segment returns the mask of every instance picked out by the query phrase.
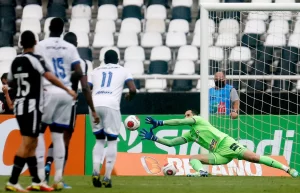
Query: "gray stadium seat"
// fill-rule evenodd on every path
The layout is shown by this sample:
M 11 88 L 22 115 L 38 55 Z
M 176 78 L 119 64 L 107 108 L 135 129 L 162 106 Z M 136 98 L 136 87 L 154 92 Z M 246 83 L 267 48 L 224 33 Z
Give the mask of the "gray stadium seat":
M 151 61 L 149 67 L 149 74 L 168 74 L 168 63 L 166 61 L 162 61 L 156 60 L 158 61 Z
M 8 6 L 4 5 L 6 6 L 0 6 L 0 18 L 14 18 L 14 19 L 16 18 L 16 14 L 15 7 L 13 6 Z
M 13 37 L 12 33 L 6 32 L 4 32 L 0 31 L 0 47 L 13 47 Z
M 30 4 L 35 4 L 42 5 L 42 0 L 22 0 L 21 3 L 21 4 L 23 7 Z
M 157 4 L 165 6 L 167 8 L 169 8 L 168 1 L 169 0 L 148 0 L 148 2 L 147 6 L 153 5 Z
M 93 0 L 74 0 L 72 4 L 74 6 L 79 4 L 90 5 L 88 6 L 93 6 Z
M 118 6 L 118 0 L 98 0 L 98 4 L 99 8 L 101 5 L 110 4 L 117 6 Z
M 58 17 L 62 19 L 66 22 L 69 20 L 66 17 L 66 12 L 65 7 L 59 4 L 51 4 L 47 9 L 47 18 L 50 17 Z
M 6 5 L 15 7 L 17 4 L 16 0 L 0 0 L 0 7 L 2 5 Z
M 191 8 L 183 6 L 176 6 L 178 7 L 173 7 L 172 12 L 172 20 L 177 19 L 184 19 L 188 21 L 189 22 L 191 22 Z
M 8 32 L 13 34 L 13 36 L 16 32 L 16 27 L 15 18 L 0 18 L 0 31 Z
M 141 11 L 141 8 L 138 6 L 132 5 L 128 5 L 130 6 L 126 6 L 123 8 L 122 19 L 123 20 L 127 18 L 136 18 L 142 20 L 140 19 L 144 19 L 143 18 Z
M 93 61 L 92 52 L 93 51 L 89 48 L 77 48 L 79 54 L 82 59 L 86 60 Z
M 172 91 L 190 91 L 192 88 L 192 80 L 174 80 L 173 83 L 172 87 Z
M 67 9 L 69 5 L 68 4 L 68 0 L 49 0 L 48 3 L 47 7 L 51 6 L 53 3 L 56 4 L 62 5 L 63 6 Z

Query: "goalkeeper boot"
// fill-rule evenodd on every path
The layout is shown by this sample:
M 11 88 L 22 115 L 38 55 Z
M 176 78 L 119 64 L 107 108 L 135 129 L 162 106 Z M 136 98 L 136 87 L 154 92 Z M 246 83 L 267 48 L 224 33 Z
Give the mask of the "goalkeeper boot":
M 298 171 L 297 171 L 294 169 L 290 168 L 287 172 L 289 174 L 293 177 L 295 178 L 298 177 Z
M 104 177 L 102 181 L 102 184 L 107 188 L 112 188 L 112 183 L 111 179 L 109 179 L 106 177 Z
M 45 183 L 47 182 L 34 183 L 33 181 L 32 184 L 29 186 L 27 188 L 28 191 L 36 191 L 49 192 L 54 191 L 54 188 L 50 187 Z
M 208 177 L 208 172 L 207 171 L 199 170 L 201 171 L 192 174 L 188 174 L 187 177 Z
M 100 175 L 98 173 L 94 172 L 93 173 L 92 178 L 93 186 L 97 188 L 99 188 L 103 185 L 102 184 L 100 180 Z

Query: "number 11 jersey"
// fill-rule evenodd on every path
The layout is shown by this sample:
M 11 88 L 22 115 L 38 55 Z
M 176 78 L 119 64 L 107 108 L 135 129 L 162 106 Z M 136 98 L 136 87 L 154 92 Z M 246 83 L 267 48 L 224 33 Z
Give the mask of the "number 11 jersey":
M 61 80 L 64 85 L 70 87 L 71 85 L 70 76 L 71 78 L 71 72 L 74 64 L 76 64 L 80 62 L 80 57 L 77 50 L 75 46 L 67 42 L 60 38 L 52 37 L 50 37 L 46 39 L 39 42 L 35 47 L 35 53 L 42 56 L 44 58 L 46 65 L 50 71 L 54 74 Z M 51 84 L 48 80 L 44 80 L 44 85 L 51 85 Z
M 124 85 L 128 81 L 133 79 L 132 75 L 127 69 L 123 67 L 118 64 L 105 64 L 95 68 L 92 72 L 88 74 L 88 80 L 89 84 L 93 86 L 93 90 L 92 94 L 95 107 L 100 106 L 108 107 L 116 110 L 120 110 L 120 102 Z

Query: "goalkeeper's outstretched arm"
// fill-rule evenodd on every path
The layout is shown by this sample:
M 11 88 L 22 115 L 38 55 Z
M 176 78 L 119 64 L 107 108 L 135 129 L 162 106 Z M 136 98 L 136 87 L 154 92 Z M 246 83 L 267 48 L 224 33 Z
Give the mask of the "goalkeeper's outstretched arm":
M 193 118 L 185 118 L 183 119 L 175 119 L 165 120 L 163 121 L 163 125 L 175 126 L 182 125 L 193 125 L 195 123 L 195 119 Z
M 158 142 L 159 143 L 170 147 L 180 145 L 187 143 L 186 139 L 182 137 L 178 137 L 171 139 L 157 138 L 156 142 Z

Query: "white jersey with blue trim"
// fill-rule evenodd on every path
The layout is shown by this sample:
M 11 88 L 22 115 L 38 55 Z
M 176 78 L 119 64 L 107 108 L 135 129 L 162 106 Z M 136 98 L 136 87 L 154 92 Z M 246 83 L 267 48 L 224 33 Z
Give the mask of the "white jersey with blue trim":
M 71 44 L 60 38 L 54 37 L 50 37 L 46 39 L 39 42 L 35 47 L 35 53 L 42 56 L 44 58 L 47 68 L 60 79 L 63 83 L 65 85 L 69 87 L 71 86 L 71 82 L 70 80 L 72 69 L 72 65 L 79 63 L 81 59 L 75 46 Z M 44 79 L 44 85 L 51 85 L 51 84 L 48 80 Z
M 92 72 L 88 74 L 88 80 L 89 84 L 92 84 L 93 88 L 92 94 L 93 98 L 94 105 L 95 107 L 102 106 L 108 107 L 116 110 L 120 110 L 120 104 L 122 93 L 124 87 L 124 83 L 129 80 L 133 80 L 132 74 L 125 68 L 117 64 L 105 64 L 95 68 Z

